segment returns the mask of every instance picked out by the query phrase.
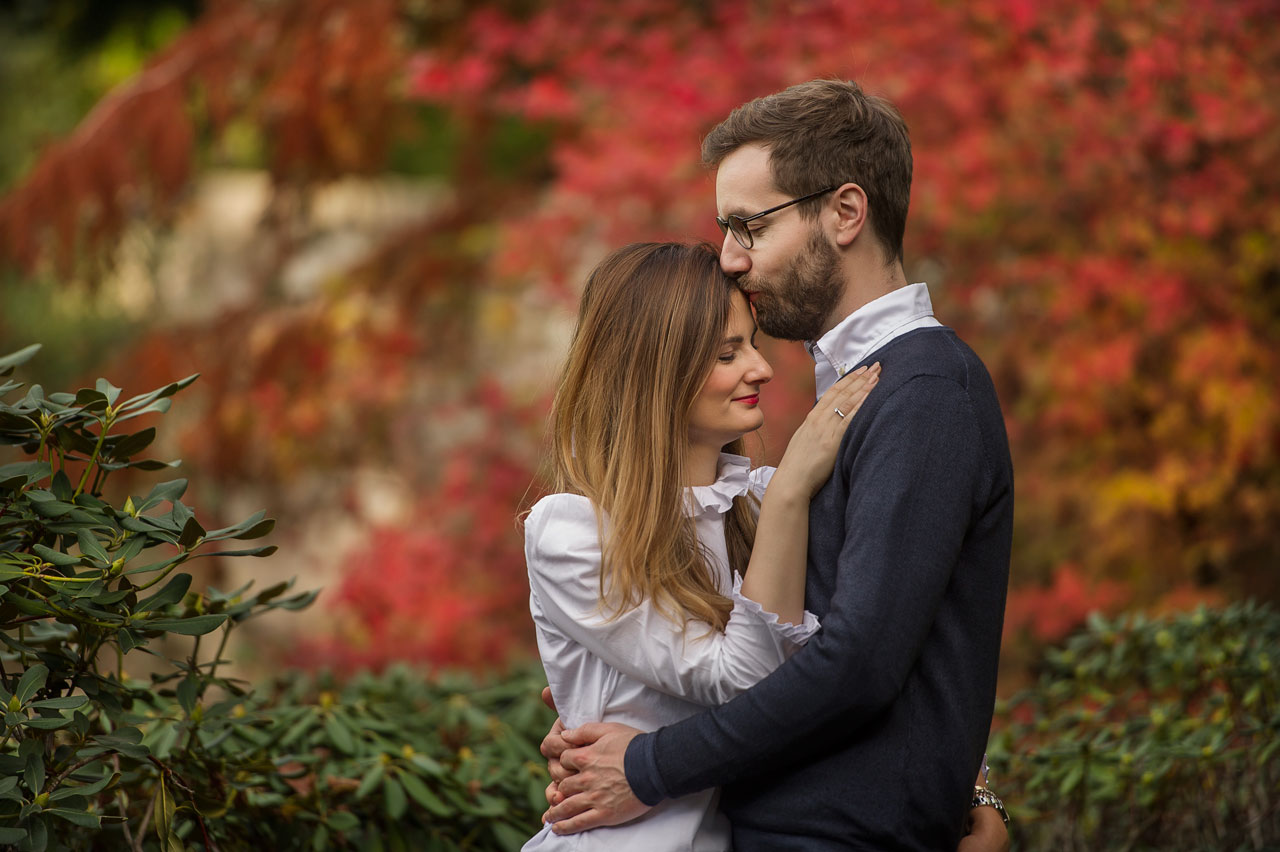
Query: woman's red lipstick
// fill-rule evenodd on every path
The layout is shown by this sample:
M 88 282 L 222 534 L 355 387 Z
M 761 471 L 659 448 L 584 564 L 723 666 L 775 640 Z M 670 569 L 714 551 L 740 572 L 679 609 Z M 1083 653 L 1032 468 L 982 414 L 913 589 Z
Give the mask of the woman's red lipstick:
M 732 401 L 741 402 L 748 405 L 757 405 L 759 401 L 759 393 L 751 395 L 732 399 Z

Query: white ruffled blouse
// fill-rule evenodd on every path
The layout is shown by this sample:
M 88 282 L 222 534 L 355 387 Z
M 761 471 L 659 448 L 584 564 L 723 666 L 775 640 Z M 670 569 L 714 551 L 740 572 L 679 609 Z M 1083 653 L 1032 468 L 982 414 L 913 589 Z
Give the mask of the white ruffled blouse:
M 530 603 L 542 662 L 562 720 L 568 728 L 592 721 L 618 722 L 648 731 L 676 722 L 704 708 L 728 701 L 768 675 L 818 630 L 818 619 L 806 611 L 802 624 L 786 624 L 740 593 L 741 578 L 729 570 L 723 519 L 735 496 L 762 495 L 774 468 L 751 469 L 748 458 L 722 453 L 716 483 L 686 488 L 686 507 L 695 520 L 697 537 L 708 553 L 717 589 L 734 602 L 724 633 L 691 622 L 687 628 L 671 620 L 646 601 L 612 620 L 600 604 L 600 545 L 595 511 L 586 497 L 554 493 L 536 503 L 525 522 L 525 550 L 531 590 Z M 679 850 L 719 852 L 730 847 L 729 825 L 717 812 L 718 791 L 710 790 L 661 803 L 643 818 L 630 824 L 560 838 L 546 827 L 524 846 L 525 850 Z

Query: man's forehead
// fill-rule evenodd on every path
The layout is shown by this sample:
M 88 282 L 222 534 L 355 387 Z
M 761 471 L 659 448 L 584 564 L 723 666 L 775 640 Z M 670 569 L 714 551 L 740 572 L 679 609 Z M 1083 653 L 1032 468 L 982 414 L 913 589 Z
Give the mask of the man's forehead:
M 736 213 L 740 214 L 752 212 L 778 194 L 769 165 L 771 152 L 763 146 L 753 143 L 741 147 L 730 153 L 721 162 L 716 173 L 716 194 L 717 208 L 723 215 Z

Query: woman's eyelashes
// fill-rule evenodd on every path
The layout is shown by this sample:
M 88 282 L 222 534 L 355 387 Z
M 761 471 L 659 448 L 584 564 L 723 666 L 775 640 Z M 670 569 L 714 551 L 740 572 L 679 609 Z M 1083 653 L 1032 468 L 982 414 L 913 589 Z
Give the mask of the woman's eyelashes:
M 745 344 L 739 341 L 734 344 L 734 348 L 721 353 L 718 357 L 718 361 L 725 364 L 732 363 L 736 358 L 738 354 L 738 350 L 744 346 L 748 346 L 754 351 L 759 351 L 759 347 L 757 344 L 755 335 L 753 335 Z

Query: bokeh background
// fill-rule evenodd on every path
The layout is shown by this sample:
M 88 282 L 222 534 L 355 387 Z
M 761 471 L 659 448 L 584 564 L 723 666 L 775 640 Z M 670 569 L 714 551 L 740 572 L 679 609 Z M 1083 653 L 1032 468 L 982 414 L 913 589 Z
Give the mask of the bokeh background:
M 236 656 L 249 673 L 318 666 L 349 673 L 397 662 L 503 672 L 535 655 L 517 514 L 540 493 L 545 415 L 584 273 L 613 246 L 650 238 L 715 239 L 713 179 L 697 165 L 699 138 L 738 103 L 817 76 L 850 77 L 898 104 L 912 129 L 916 174 L 905 251 L 909 279 L 929 281 L 938 315 L 972 344 L 992 370 L 1004 405 L 1017 474 L 1016 526 L 1000 690 L 1008 696 L 1041 675 L 1043 653 L 1099 613 L 1158 615 L 1280 597 L 1280 151 L 1280 4 L 1269 0 L 787 2 L 598 0 L 132 0 L 109 3 L 8 0 L 0 14 L 0 351 L 45 344 L 20 376 L 63 390 L 105 376 L 135 393 L 199 371 L 169 417 L 158 455 L 182 458 L 189 500 L 217 525 L 265 507 L 278 520 L 275 557 L 215 567 L 206 579 L 222 587 L 297 576 L 301 587 L 325 589 L 310 611 L 247 624 Z M 800 346 L 774 343 L 758 462 L 776 461 L 811 399 L 811 365 Z

